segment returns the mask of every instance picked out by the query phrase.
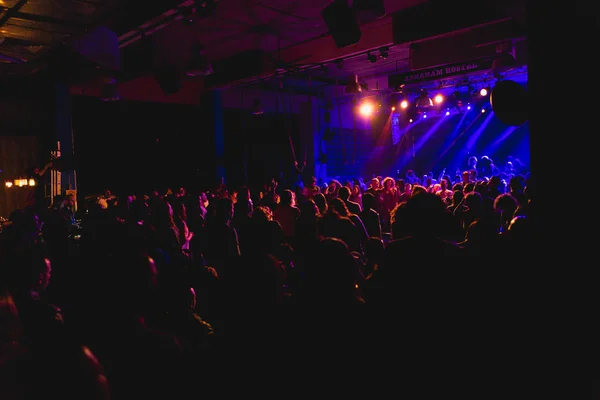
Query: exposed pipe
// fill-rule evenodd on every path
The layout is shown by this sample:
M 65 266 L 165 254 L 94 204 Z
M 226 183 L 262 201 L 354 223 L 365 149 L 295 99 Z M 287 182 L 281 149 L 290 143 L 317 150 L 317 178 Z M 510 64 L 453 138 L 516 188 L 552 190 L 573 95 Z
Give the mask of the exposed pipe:
M 6 10 L 4 14 L 0 17 L 0 26 L 3 26 L 9 19 L 13 17 L 15 13 L 19 11 L 27 2 L 29 0 L 19 0 L 14 6 L 9 9 Z
M 269 80 L 275 77 L 283 76 L 292 74 L 296 74 L 321 67 L 326 64 L 339 60 L 343 61 L 366 55 L 384 46 L 378 46 L 375 48 L 333 59 L 306 65 L 295 69 L 291 71 L 281 71 L 265 76 L 254 78 L 250 78 L 249 80 L 239 81 L 233 84 L 225 85 L 224 88 L 231 88 L 248 86 Z M 347 83 L 344 81 L 340 81 L 341 86 Z M 371 78 L 378 75 L 371 75 L 366 78 Z M 394 44 L 390 44 L 386 47 L 392 47 Z
M 124 34 L 119 37 L 120 49 L 134 43 L 144 37 L 157 32 L 168 26 L 174 21 L 182 19 L 184 17 L 181 11 L 184 8 L 193 8 L 196 3 L 194 0 L 186 0 L 176 7 L 166 11 L 160 15 L 148 21 L 136 28 Z M 219 0 L 215 0 L 215 4 L 221 1 Z
M 0 52 L 0 59 L 13 63 L 20 64 L 22 64 L 26 62 L 22 59 L 15 58 L 4 54 Z

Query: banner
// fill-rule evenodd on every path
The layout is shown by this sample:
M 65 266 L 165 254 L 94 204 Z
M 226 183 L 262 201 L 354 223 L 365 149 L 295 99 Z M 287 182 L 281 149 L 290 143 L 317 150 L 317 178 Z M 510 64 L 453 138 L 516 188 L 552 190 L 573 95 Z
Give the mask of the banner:
M 391 75 L 388 78 L 388 87 L 397 90 L 403 85 L 410 85 L 435 80 L 445 79 L 456 76 L 469 74 L 474 72 L 478 72 L 492 69 L 493 58 L 484 58 L 486 59 L 474 60 L 467 62 L 448 64 L 448 65 Z

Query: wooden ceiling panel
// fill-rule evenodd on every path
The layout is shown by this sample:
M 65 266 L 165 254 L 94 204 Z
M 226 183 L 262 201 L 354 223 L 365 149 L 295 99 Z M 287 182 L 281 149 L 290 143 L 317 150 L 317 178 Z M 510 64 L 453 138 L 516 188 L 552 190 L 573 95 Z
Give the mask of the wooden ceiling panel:
M 56 32 L 49 32 L 31 29 L 9 24 L 5 24 L 0 31 L 2 35 L 8 38 L 13 38 L 27 41 L 47 45 L 58 43 L 68 38 L 70 36 L 65 34 Z
M 14 7 L 18 2 L 20 0 L 0 0 L 0 6 L 10 8 Z
M 20 18 L 11 18 L 7 21 L 7 25 L 17 26 L 21 28 L 26 28 L 44 32 L 51 32 L 60 34 L 71 35 L 78 33 L 78 30 L 72 27 L 68 27 L 64 25 L 46 22 L 29 20 Z
M 72 20 L 85 23 L 91 23 L 97 11 L 103 11 L 96 6 L 96 5 L 86 2 L 71 0 L 28 0 L 26 4 L 20 9 L 20 12 L 30 14 L 37 15 L 50 16 L 59 19 L 68 20 Z

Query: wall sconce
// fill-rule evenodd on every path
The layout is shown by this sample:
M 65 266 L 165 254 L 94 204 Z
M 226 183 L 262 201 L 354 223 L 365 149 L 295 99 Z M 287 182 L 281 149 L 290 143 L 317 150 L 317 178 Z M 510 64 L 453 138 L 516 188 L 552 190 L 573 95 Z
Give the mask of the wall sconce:
M 37 182 L 33 179 L 20 178 L 16 179 L 12 180 L 14 181 L 5 181 L 5 187 L 10 188 L 14 186 L 20 187 L 33 186 L 37 186 Z

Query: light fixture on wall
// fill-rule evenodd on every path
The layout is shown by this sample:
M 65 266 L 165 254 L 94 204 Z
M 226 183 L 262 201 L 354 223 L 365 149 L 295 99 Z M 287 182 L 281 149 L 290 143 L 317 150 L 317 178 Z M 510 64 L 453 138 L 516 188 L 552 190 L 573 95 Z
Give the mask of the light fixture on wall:
M 20 178 L 18 178 L 13 181 L 14 186 L 21 187 L 28 186 L 29 182 L 28 179 Z M 13 185 L 9 185 L 9 182 L 7 182 L 6 185 L 8 187 L 12 187 Z

